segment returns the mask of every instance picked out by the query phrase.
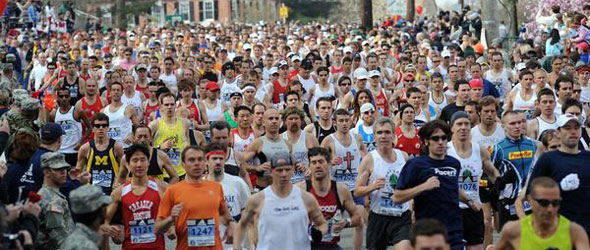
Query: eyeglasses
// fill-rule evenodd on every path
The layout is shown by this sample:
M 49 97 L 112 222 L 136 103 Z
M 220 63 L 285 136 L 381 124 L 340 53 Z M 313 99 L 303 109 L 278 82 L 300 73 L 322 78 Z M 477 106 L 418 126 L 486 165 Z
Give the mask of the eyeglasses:
M 109 126 L 109 125 L 105 123 L 100 123 L 102 124 L 93 124 L 93 127 L 96 128 L 108 128 Z
M 211 64 L 214 62 L 210 61 L 206 61 L 203 63 L 207 64 Z
M 104 61 L 104 63 L 109 64 L 107 63 L 111 63 L 111 61 Z
M 547 207 L 550 205 L 552 205 L 554 207 L 559 207 L 561 203 L 562 199 L 560 199 L 562 198 L 553 200 L 545 199 L 540 199 L 532 198 L 543 207 Z
M 448 140 L 448 136 L 446 135 L 442 135 L 444 136 L 431 136 L 429 139 L 433 141 L 442 141 L 440 140 L 444 141 Z
M 364 112 L 365 115 L 370 115 L 375 113 L 375 111 L 372 110 Z
M 573 93 L 578 94 L 576 93 L 581 93 L 581 90 L 573 90 Z
M 350 86 L 353 84 L 349 83 L 343 83 L 339 84 L 339 86 Z
M 131 54 L 125 54 L 125 56 L 131 56 Z

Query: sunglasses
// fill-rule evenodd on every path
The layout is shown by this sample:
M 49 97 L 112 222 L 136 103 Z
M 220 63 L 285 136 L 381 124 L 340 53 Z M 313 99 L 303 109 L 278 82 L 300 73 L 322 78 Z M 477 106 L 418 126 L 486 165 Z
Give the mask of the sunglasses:
M 573 90 L 573 93 L 581 93 L 581 90 Z
M 68 98 L 71 96 L 67 95 L 58 95 L 58 98 Z
M 343 83 L 339 84 L 339 86 L 350 86 L 353 84 L 349 83 Z
M 448 140 L 448 136 L 446 135 L 442 135 L 444 136 L 431 136 L 429 139 L 433 141 L 442 141 L 440 140 L 444 141 Z
M 109 126 L 108 124 L 104 123 L 100 124 L 93 124 L 93 127 L 96 128 L 108 128 Z
M 547 206 L 552 205 L 554 207 L 559 207 L 561 203 L 562 199 L 549 200 L 547 199 L 540 199 L 532 198 L 543 207 L 549 207 Z
M 363 113 L 366 115 L 374 114 L 376 112 L 374 111 L 367 111 Z
M 104 63 L 108 63 L 107 64 L 112 62 L 110 61 L 104 61 Z

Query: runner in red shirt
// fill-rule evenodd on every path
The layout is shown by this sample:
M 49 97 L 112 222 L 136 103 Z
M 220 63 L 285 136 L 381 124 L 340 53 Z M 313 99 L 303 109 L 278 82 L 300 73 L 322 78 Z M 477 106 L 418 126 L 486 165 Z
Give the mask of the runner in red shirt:
M 87 119 L 91 120 L 93 115 L 103 109 L 106 103 L 107 103 L 105 99 L 98 96 L 97 91 L 98 86 L 94 79 L 90 79 L 90 80 L 86 82 L 86 89 L 85 94 L 75 105 L 75 110 L 85 110 Z M 90 140 L 94 138 L 94 134 L 92 132 L 88 138 L 87 136 L 83 143 L 89 142 Z M 85 133 L 85 129 L 83 126 L 83 134 Z
M 402 124 L 395 130 L 397 138 L 397 143 L 394 147 L 407 153 L 411 156 L 416 156 L 420 154 L 421 142 L 420 138 L 418 134 L 419 129 L 414 126 L 414 122 L 415 114 L 414 110 L 412 106 L 408 104 L 401 106 L 399 113 L 401 117 Z

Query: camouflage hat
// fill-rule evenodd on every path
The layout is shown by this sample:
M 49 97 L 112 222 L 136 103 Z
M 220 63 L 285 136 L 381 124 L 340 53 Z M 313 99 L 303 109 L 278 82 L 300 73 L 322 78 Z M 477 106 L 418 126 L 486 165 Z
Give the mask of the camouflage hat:
M 19 95 L 28 96 L 28 94 L 27 90 L 23 89 L 15 89 L 14 91 L 13 89 L 13 94 L 14 96 Z
M 41 156 L 41 168 L 44 168 L 59 169 L 72 167 L 65 161 L 65 157 L 62 153 L 54 152 L 47 152 Z
M 86 185 L 78 188 L 69 193 L 70 201 L 72 212 L 76 214 L 85 214 L 89 213 L 94 212 L 106 205 L 110 204 L 112 200 L 110 196 L 104 195 L 102 190 L 100 187 L 91 185 Z
M 28 94 L 26 93 L 21 93 L 21 89 L 18 89 L 13 91 L 13 102 L 17 107 L 21 107 L 23 100 L 28 98 Z M 26 92 L 26 90 L 22 89 L 22 90 Z
M 40 108 L 39 100 L 32 98 L 24 98 L 26 99 L 22 100 L 20 107 L 21 107 L 21 110 L 25 110 L 29 111 L 36 110 Z

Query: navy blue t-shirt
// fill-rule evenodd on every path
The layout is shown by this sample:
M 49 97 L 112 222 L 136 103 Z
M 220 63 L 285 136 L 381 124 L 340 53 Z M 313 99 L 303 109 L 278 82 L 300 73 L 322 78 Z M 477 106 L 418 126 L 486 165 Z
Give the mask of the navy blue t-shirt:
M 529 187 L 534 178 L 541 176 L 549 177 L 556 181 L 560 186 L 562 201 L 559 213 L 569 219 L 581 225 L 586 231 L 590 231 L 590 199 L 588 199 L 590 192 L 590 151 L 582 151 L 577 154 L 570 154 L 558 151 L 554 151 L 545 153 L 541 156 L 534 167 L 529 184 Z M 579 181 L 579 188 L 568 191 L 564 191 L 560 184 L 563 179 L 572 174 L 577 174 Z M 526 190 L 531 191 L 530 187 Z
M 414 198 L 414 207 L 416 219 L 429 218 L 433 218 L 438 220 L 445 224 L 449 232 L 462 232 L 462 214 L 459 207 L 458 183 L 458 179 L 461 166 L 458 160 L 450 156 L 446 156 L 444 160 L 436 160 L 424 155 L 421 155 L 408 161 L 401 171 L 397 185 L 397 189 L 401 190 L 415 187 L 427 181 L 427 179 L 433 176 L 437 176 L 440 182 L 440 187 L 435 189 L 423 192 Z
M 52 152 L 52 151 L 48 149 L 40 146 L 32 156 L 29 162 L 29 167 L 32 168 L 32 177 L 34 182 L 32 185 L 32 190 L 37 191 L 42 187 L 44 178 L 43 173 L 43 171 L 41 167 L 41 156 L 44 154 L 48 152 Z

